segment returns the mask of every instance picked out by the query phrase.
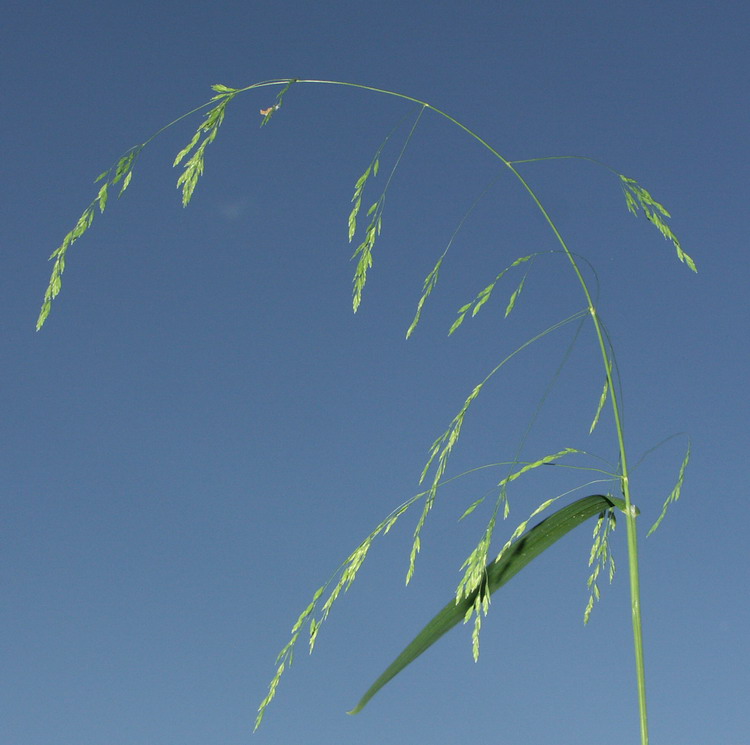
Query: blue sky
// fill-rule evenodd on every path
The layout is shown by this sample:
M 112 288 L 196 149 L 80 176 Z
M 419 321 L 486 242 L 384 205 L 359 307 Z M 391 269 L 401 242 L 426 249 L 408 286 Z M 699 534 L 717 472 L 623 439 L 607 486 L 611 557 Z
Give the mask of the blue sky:
M 522 167 L 571 246 L 597 269 L 601 311 L 616 347 L 631 460 L 675 434 L 634 471 L 634 499 L 641 509 L 642 587 L 653 743 L 745 743 L 748 676 L 747 540 L 741 511 L 747 443 L 747 166 L 747 9 L 739 3 L 436 2 L 6 3 L 0 51 L 3 98 L 2 357 L 0 480 L 2 560 L 0 742 L 15 745 L 369 744 L 486 742 L 629 743 L 638 739 L 623 522 L 614 536 L 619 574 L 583 628 L 590 526 L 569 535 L 494 597 L 478 665 L 472 662 L 469 628 L 457 628 L 387 687 L 355 718 L 344 713 L 456 588 L 460 565 L 483 531 L 487 509 L 457 523 L 465 507 L 496 484 L 499 471 L 486 470 L 445 490 L 426 526 L 415 579 L 403 587 L 415 512 L 377 542 L 355 585 L 336 605 L 310 658 L 301 645 L 259 732 L 251 736 L 253 720 L 292 624 L 316 588 L 391 509 L 413 494 L 429 447 L 487 371 L 525 339 L 583 307 L 567 266 L 554 254 L 535 263 L 514 314 L 501 319 L 513 277 L 473 321 L 448 338 L 456 311 L 517 256 L 556 249 L 553 237 L 524 193 L 476 143 L 435 115 L 424 115 L 393 179 L 363 305 L 353 316 L 346 220 L 353 186 L 386 134 L 401 121 L 365 204 L 375 199 L 418 111 L 405 101 L 341 87 L 296 85 L 268 126 L 260 130 L 258 110 L 273 103 L 274 89 L 250 92 L 232 101 L 191 206 L 181 207 L 171 163 L 201 119 L 195 116 L 160 136 L 142 155 L 129 189 L 70 251 L 61 294 L 43 331 L 33 329 L 50 268 L 45 261 L 95 194 L 93 179 L 131 146 L 210 97 L 214 82 L 237 87 L 286 76 L 362 83 L 418 97 L 462 120 L 510 160 L 556 155 L 591 155 L 640 182 L 673 213 L 672 226 L 700 271 L 690 273 L 651 225 L 628 214 L 615 176 L 584 161 L 552 161 Z M 535 407 L 571 343 L 573 325 L 519 355 L 488 387 L 469 416 L 449 473 L 512 458 Z M 584 327 L 522 450 L 522 460 L 573 447 L 617 459 L 610 417 L 587 435 L 603 379 L 590 330 Z M 539 502 L 582 481 L 551 467 L 517 482 L 497 546 Z M 499 175 L 452 247 L 416 334 L 404 340 L 425 277 L 474 199 Z M 655 535 L 644 539 L 675 479 L 689 435 L 694 449 L 681 499 Z

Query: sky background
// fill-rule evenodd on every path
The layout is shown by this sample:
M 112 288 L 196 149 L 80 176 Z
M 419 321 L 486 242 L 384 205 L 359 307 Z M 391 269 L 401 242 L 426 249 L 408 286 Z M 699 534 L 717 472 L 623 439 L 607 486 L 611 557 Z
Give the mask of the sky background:
M 33 329 L 51 266 L 46 259 L 97 192 L 92 180 L 130 147 L 211 96 L 210 84 L 243 85 L 283 77 L 352 81 L 415 96 L 457 117 L 511 160 L 556 155 L 589 155 L 638 180 L 673 213 L 672 226 L 700 271 L 691 273 L 651 225 L 628 214 L 616 176 L 591 163 L 566 159 L 521 167 L 571 246 L 597 269 L 600 307 L 617 352 L 631 462 L 673 434 L 633 474 L 634 499 L 641 509 L 642 587 L 652 743 L 750 744 L 746 505 L 748 344 L 747 171 L 748 6 L 739 3 L 449 2 L 46 2 L 5 0 L 0 49 L 3 155 L 0 296 L 0 471 L 2 586 L 0 613 L 0 744 L 5 745 L 326 745 L 483 742 L 635 743 L 638 736 L 623 521 L 613 539 L 619 573 L 584 629 L 591 524 L 569 535 L 494 596 L 478 665 L 472 662 L 469 628 L 457 628 L 391 683 L 355 718 L 344 713 L 430 617 L 448 601 L 489 514 L 485 506 L 458 524 L 458 516 L 508 472 L 489 468 L 446 488 L 426 526 L 415 578 L 404 588 L 415 510 L 376 543 L 354 587 L 338 601 L 309 658 L 303 640 L 258 733 L 251 735 L 254 718 L 292 624 L 317 587 L 391 509 L 416 492 L 427 452 L 477 382 L 519 343 L 584 306 L 570 270 L 556 253 L 536 261 L 514 313 L 503 321 L 503 308 L 521 275 L 510 276 L 476 318 L 448 337 L 456 311 L 517 256 L 556 249 L 554 238 L 519 185 L 478 144 L 435 114 L 425 113 L 392 181 L 363 305 L 353 316 L 346 224 L 354 183 L 387 133 L 400 122 L 364 203 L 375 200 L 419 110 L 403 100 L 336 86 L 296 85 L 268 126 L 260 130 L 258 110 L 273 104 L 276 88 L 251 91 L 231 103 L 191 206 L 182 209 L 171 164 L 200 121 L 199 114 L 166 132 L 143 152 L 129 189 L 70 251 L 61 294 L 43 331 Z M 448 474 L 511 459 L 576 330 L 572 324 L 521 354 L 489 384 L 470 412 Z M 607 411 L 593 437 L 587 434 L 603 381 L 590 327 L 584 326 L 518 457 L 531 460 L 570 446 L 616 460 L 614 431 Z M 583 484 L 591 474 L 548 467 L 514 483 L 509 521 L 497 529 L 496 548 L 539 502 Z M 415 335 L 405 340 L 423 281 L 472 202 L 496 180 L 458 235 Z M 689 435 L 694 449 L 681 499 L 655 535 L 644 539 L 676 477 Z M 597 483 L 567 499 L 608 488 Z

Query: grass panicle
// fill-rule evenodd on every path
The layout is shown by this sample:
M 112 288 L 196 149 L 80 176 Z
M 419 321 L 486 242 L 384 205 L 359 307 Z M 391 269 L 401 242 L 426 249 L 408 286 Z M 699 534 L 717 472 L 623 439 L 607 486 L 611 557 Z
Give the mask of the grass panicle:
M 687 450 L 679 470 L 677 482 L 671 492 L 666 499 L 663 505 L 660 515 L 647 533 L 647 538 L 657 530 L 666 515 L 670 504 L 674 503 L 680 498 L 686 469 L 690 459 L 691 451 L 691 445 L 689 441 Z
M 521 264 L 532 260 L 537 254 L 520 257 L 515 260 L 498 274 L 493 281 L 479 292 L 474 299 L 457 310 L 457 318 L 449 329 L 449 335 L 452 335 L 462 324 L 469 310 L 471 310 L 471 317 L 476 316 L 479 311 L 489 300 L 495 287 L 502 277 L 513 268 Z M 526 275 L 525 273 L 518 288 L 511 296 L 506 308 L 505 317 L 509 315 L 515 305 L 516 301 L 525 281 Z
M 350 588 L 369 553 L 374 540 L 380 535 L 386 535 L 400 518 L 416 502 L 424 497 L 427 492 L 421 492 L 400 505 L 389 514 L 347 557 L 328 581 L 316 590 L 309 604 L 302 612 L 291 629 L 289 640 L 276 657 L 277 670 L 270 683 L 266 696 L 259 705 L 254 728 L 258 730 L 268 706 L 276 695 L 278 685 L 283 674 L 293 662 L 294 650 L 304 624 L 309 625 L 308 640 L 309 653 L 313 652 L 316 640 L 322 625 L 327 619 L 333 606 L 339 597 Z M 318 610 L 321 599 L 328 589 L 328 595 Z
M 616 513 L 612 508 L 608 508 L 599 514 L 593 533 L 593 541 L 588 564 L 593 568 L 587 582 L 590 593 L 588 602 L 584 612 L 584 624 L 588 624 L 594 605 L 600 598 L 600 591 L 597 583 L 599 575 L 602 569 L 607 568 L 609 583 L 613 582 L 616 567 L 609 543 L 610 533 L 614 531 L 616 526 Z
M 455 241 L 463 226 L 478 205 L 497 181 L 499 177 L 496 177 L 486 186 L 464 214 L 449 239 L 446 246 L 433 268 L 428 274 L 423 283 L 422 293 L 418 301 L 415 315 L 406 333 L 406 338 L 409 339 L 419 323 L 424 306 L 428 298 L 436 286 L 439 276 L 440 269 L 444 260 Z
M 59 295 L 62 285 L 62 277 L 66 264 L 67 250 L 91 227 L 97 210 L 103 215 L 107 205 L 110 187 L 115 186 L 121 182 L 118 197 L 122 195 L 131 183 L 134 164 L 144 145 L 139 145 L 130 149 L 109 169 L 103 172 L 95 179 L 94 183 L 104 182 L 100 187 L 96 196 L 83 212 L 74 226 L 66 235 L 58 248 L 49 257 L 54 262 L 50 278 L 36 324 L 36 331 L 40 330 L 50 314 L 53 300 Z
M 357 312 L 360 306 L 368 272 L 373 264 L 372 254 L 376 240 L 382 230 L 382 218 L 387 192 L 397 169 L 424 111 L 422 106 L 396 160 L 378 199 L 369 206 L 367 213 L 370 220 L 365 230 L 364 238 L 353 253 L 352 259 L 358 259 L 353 280 L 353 312 Z M 383 140 L 370 164 L 356 182 L 352 200 L 353 206 L 348 219 L 348 236 L 351 243 L 357 228 L 357 217 L 360 212 L 363 192 L 371 174 L 374 178 L 379 172 L 381 152 L 397 128 L 397 127 Z
M 670 214 L 663 205 L 656 201 L 646 189 L 639 185 L 637 181 L 620 174 L 620 178 L 628 209 L 632 214 L 637 215 L 639 208 L 643 211 L 645 217 L 657 228 L 664 238 L 672 242 L 679 260 L 687 265 L 693 272 L 697 272 L 696 262 L 683 250 L 679 240 L 666 222 L 664 218 L 671 218 Z
M 160 129 L 143 142 L 131 148 L 109 169 L 103 172 L 96 178 L 94 184 L 104 180 L 94 200 L 86 209 L 61 244 L 50 256 L 50 260 L 55 260 L 36 325 L 37 331 L 41 329 L 51 312 L 52 302 L 60 293 L 67 252 L 71 245 L 83 235 L 92 224 L 97 207 L 102 214 L 107 205 L 110 188 L 122 181 L 118 197 L 122 195 L 131 183 L 134 164 L 143 149 L 161 134 L 190 116 L 208 107 L 212 107 L 188 146 L 181 151 L 174 162 L 175 167 L 194 148 L 203 132 L 209 132 L 199 148 L 200 153 L 194 154 L 190 168 L 186 168 L 178 181 L 178 187 L 182 186 L 183 206 L 189 202 L 204 167 L 203 159 L 206 145 L 215 138 L 218 127 L 221 123 L 227 103 L 237 95 L 258 88 L 280 85 L 286 85 L 277 96 L 276 104 L 272 107 L 274 112 L 281 107 L 283 95 L 297 79 L 264 81 L 239 89 L 216 83 L 212 88 L 216 94 L 208 101 L 178 117 Z
M 217 101 L 216 105 L 207 112 L 203 121 L 198 127 L 190 142 L 178 153 L 173 163 L 173 167 L 177 166 L 194 150 L 183 166 L 183 170 L 177 181 L 177 188 L 182 190 L 182 201 L 183 207 L 187 206 L 191 200 L 199 179 L 203 174 L 205 166 L 205 153 L 207 146 L 213 142 L 224 119 L 227 105 L 233 100 L 240 91 L 220 84 L 216 84 L 211 87 L 218 93 L 210 100 Z
M 161 128 L 146 141 L 128 150 L 112 167 L 98 176 L 98 192 L 49 259 L 55 261 L 36 326 L 41 329 L 61 288 L 69 247 L 89 230 L 97 213 L 104 213 L 114 186 L 119 186 L 119 196 L 130 186 L 135 163 L 144 148 L 157 136 L 190 115 L 205 110 L 204 117 L 188 144 L 178 153 L 172 165 L 184 167 L 177 180 L 183 206 L 187 206 L 205 169 L 205 150 L 216 139 L 230 102 L 245 92 L 270 86 L 282 88 L 269 108 L 260 108 L 263 128 L 282 107 L 285 95 L 294 84 L 341 86 L 385 95 L 417 107 L 418 112 L 378 198 L 368 206 L 363 238 L 354 252 L 353 311 L 358 311 L 373 259 L 373 249 L 381 231 L 386 195 L 407 148 L 426 110 L 455 126 L 480 145 L 497 162 L 503 175 L 511 175 L 537 208 L 557 244 L 557 253 L 563 253 L 584 299 L 583 308 L 527 340 L 508 355 L 467 395 L 458 413 L 431 446 L 419 483 L 434 469 L 429 487 L 395 509 L 361 542 L 326 583 L 319 587 L 292 627 L 289 640 L 276 658 L 277 668 L 256 718 L 256 729 L 277 690 L 280 679 L 292 663 L 295 647 L 306 624 L 309 651 L 313 650 L 320 629 L 338 598 L 352 586 L 375 538 L 386 533 L 417 500 L 424 503 L 414 531 L 406 582 L 412 577 L 426 519 L 435 504 L 439 487 L 458 477 L 446 478 L 448 461 L 459 440 L 467 413 L 488 381 L 518 353 L 564 325 L 588 317 L 592 325 L 605 380 L 589 430 L 592 434 L 608 404 L 617 443 L 617 473 L 595 469 L 618 483 L 623 498 L 596 494 L 562 507 L 529 530 L 529 523 L 564 495 L 544 500 L 513 532 L 493 561 L 488 561 L 498 519 L 509 516 L 508 486 L 527 472 L 545 465 L 559 465 L 559 458 L 584 452 L 570 447 L 530 462 L 520 462 L 520 453 L 536 414 L 522 437 L 518 453 L 510 463 L 509 473 L 495 487 L 498 491 L 492 512 L 477 544 L 462 565 L 463 574 L 454 599 L 437 614 L 366 692 L 353 712 L 359 711 L 378 690 L 458 622 L 473 619 L 472 651 L 478 657 L 481 620 L 489 608 L 491 594 L 566 533 L 594 515 L 598 515 L 589 560 L 589 600 L 583 615 L 586 623 L 600 594 L 597 580 L 606 567 L 611 582 L 615 568 L 610 543 L 617 509 L 625 514 L 641 745 L 648 745 L 648 734 L 636 516 L 639 512 L 632 501 L 628 457 L 622 422 L 620 377 L 609 333 L 599 314 L 592 290 L 581 268 L 586 260 L 571 251 L 556 224 L 519 168 L 547 160 L 580 159 L 603 167 L 618 178 L 629 211 L 637 216 L 640 211 L 665 239 L 671 242 L 679 260 L 695 273 L 696 265 L 670 227 L 671 214 L 642 185 L 602 162 L 585 156 L 553 156 L 509 161 L 474 131 L 444 111 L 411 96 L 370 86 L 337 81 L 288 78 L 262 81 L 243 88 L 214 84 L 212 98 Z M 505 306 L 505 318 L 515 309 L 538 253 L 516 258 L 472 299 L 460 308 L 448 334 L 453 334 L 470 314 L 474 316 L 488 303 L 499 281 L 512 269 L 526 264 Z M 465 221 L 497 178 L 471 204 L 424 281 L 414 317 L 405 335 L 411 336 L 437 283 L 446 257 Z M 356 181 L 348 221 L 349 243 L 356 235 L 366 187 L 380 173 L 382 152 L 397 127 L 380 144 L 367 168 Z M 659 527 L 670 505 L 679 500 L 690 453 L 690 443 L 675 484 L 648 536 Z M 461 519 L 473 513 L 484 500 L 483 496 L 464 509 Z M 537 412 L 552 386 L 543 394 Z

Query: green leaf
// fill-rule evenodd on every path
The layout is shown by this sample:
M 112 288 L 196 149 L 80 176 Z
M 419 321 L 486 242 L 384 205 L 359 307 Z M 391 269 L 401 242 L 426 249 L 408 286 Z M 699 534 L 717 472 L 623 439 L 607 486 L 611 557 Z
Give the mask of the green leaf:
M 459 602 L 452 599 L 422 630 L 373 684 L 349 713 L 355 714 L 362 710 L 372 697 L 392 679 L 451 629 L 471 613 L 477 600 L 485 604 L 486 598 L 506 583 L 533 560 L 568 532 L 592 517 L 614 506 L 624 510 L 624 501 L 610 496 L 592 495 L 578 500 L 556 512 L 532 528 L 496 561 L 489 563 L 486 568 L 486 584 Z

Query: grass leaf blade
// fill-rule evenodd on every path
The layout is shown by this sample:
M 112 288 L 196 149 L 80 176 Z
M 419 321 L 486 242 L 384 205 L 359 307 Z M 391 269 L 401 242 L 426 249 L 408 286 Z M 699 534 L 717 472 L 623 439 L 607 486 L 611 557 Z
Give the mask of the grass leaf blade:
M 431 620 L 364 694 L 356 706 L 348 713 L 355 714 L 362 710 L 372 697 L 392 679 L 464 618 L 474 605 L 478 593 L 483 591 L 489 595 L 506 583 L 522 569 L 564 535 L 593 516 L 614 506 L 622 507 L 622 500 L 602 495 L 592 495 L 583 498 L 561 509 L 532 528 L 497 561 L 487 565 L 486 586 L 459 602 L 452 600 Z

